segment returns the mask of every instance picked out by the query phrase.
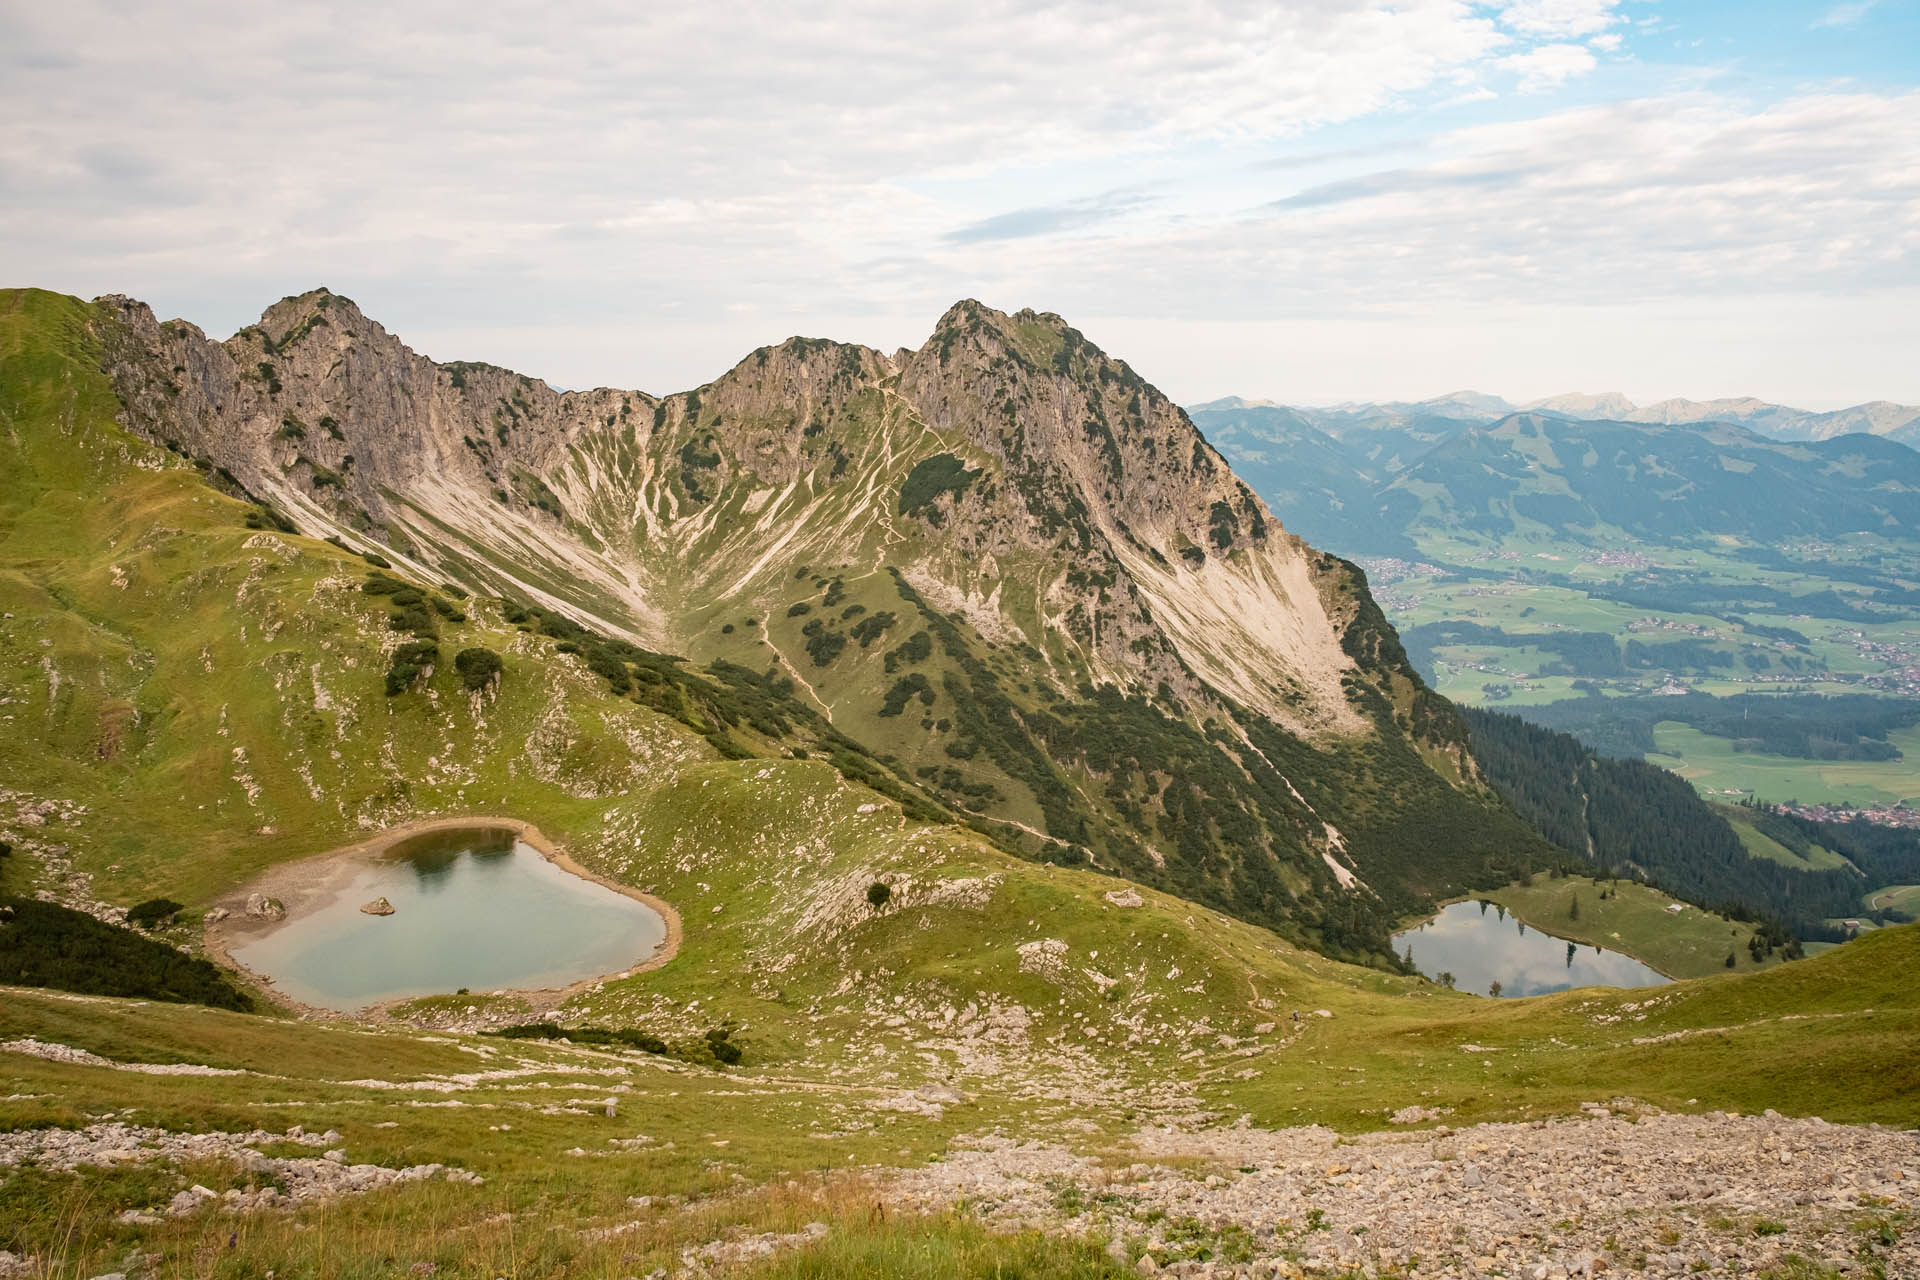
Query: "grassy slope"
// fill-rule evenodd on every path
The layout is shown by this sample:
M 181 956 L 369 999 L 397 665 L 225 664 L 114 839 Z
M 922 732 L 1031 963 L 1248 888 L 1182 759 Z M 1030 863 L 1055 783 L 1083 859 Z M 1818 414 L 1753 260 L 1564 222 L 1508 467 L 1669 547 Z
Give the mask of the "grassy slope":
M 1810 844 L 1810 856 L 1804 858 L 1761 831 L 1748 820 L 1748 810 L 1738 806 L 1716 805 L 1714 810 L 1725 818 L 1750 854 L 1796 870 L 1819 870 L 1836 869 L 1852 865 L 1843 856 L 1818 844 Z
M 1621 881 L 1609 887 L 1611 896 L 1601 899 L 1602 883 L 1577 875 L 1555 880 L 1542 872 L 1530 881 L 1485 894 L 1486 899 L 1499 903 L 1530 926 L 1559 937 L 1628 953 L 1671 977 L 1692 978 L 1725 972 L 1725 956 L 1731 951 L 1741 972 L 1780 964 L 1776 956 L 1757 965 L 1745 951 L 1754 927 L 1726 919 L 1690 905 L 1678 915 L 1666 911 L 1673 898 L 1642 885 Z M 1569 916 L 1577 897 L 1579 919 Z
M 1 407 L 0 611 L 0 684 L 8 698 L 0 718 L 0 785 L 87 805 L 74 854 L 103 897 L 128 903 L 161 892 L 193 905 L 265 864 L 330 847 L 367 826 L 430 811 L 536 810 L 561 833 L 589 828 L 609 797 L 655 771 L 712 755 L 693 733 L 672 720 L 602 695 L 602 683 L 474 601 L 469 624 L 443 624 L 443 653 L 482 643 L 508 654 L 498 699 L 464 695 L 447 661 L 421 689 L 389 700 L 382 687 L 388 652 L 407 637 L 387 630 L 385 603 L 357 591 L 367 566 L 321 542 L 243 528 L 244 507 L 209 490 L 193 471 L 118 431 L 105 382 L 90 372 L 89 311 L 53 294 L 0 294 Z
M 1868 910 L 1883 908 L 1904 911 L 1913 911 L 1920 908 L 1920 885 L 1903 885 L 1887 887 L 1871 891 L 1863 896 L 1863 904 Z
M 1451 1107 L 1459 1120 L 1559 1111 L 1582 1099 L 1627 1090 L 1663 1105 L 1762 1107 L 1911 1123 L 1920 1004 L 1898 974 L 1915 964 L 1920 929 L 1888 930 L 1815 961 L 1642 994 L 1594 991 L 1499 1003 L 1332 962 L 1163 894 L 1126 909 L 1106 900 L 1115 880 L 1013 860 L 964 831 L 919 826 L 817 760 L 720 760 L 680 724 L 605 695 L 599 682 L 479 606 L 445 646 L 485 641 L 509 654 L 499 701 L 469 700 L 440 672 L 427 692 L 384 697 L 385 608 L 357 592 L 360 566 L 322 543 L 244 530 L 239 508 L 117 431 L 87 360 L 86 309 L 45 294 L 0 295 L 0 469 L 0 612 L 0 788 L 87 804 L 85 816 L 23 831 L 38 845 L 66 844 L 98 895 L 125 904 L 159 891 L 196 905 L 263 864 L 329 846 L 372 824 L 439 811 L 508 811 L 536 820 L 586 863 L 657 891 L 681 908 L 687 936 L 675 962 L 576 998 L 568 1016 L 686 1036 L 731 1020 L 749 1065 L 726 1077 L 643 1058 L 608 1076 L 609 1059 L 563 1049 L 11 991 L 0 1002 L 0 1041 L 29 1034 L 119 1058 L 248 1067 L 257 1077 L 146 1076 L 0 1054 L 0 1128 L 82 1122 L 114 1110 L 168 1128 L 339 1127 L 355 1160 L 448 1160 L 486 1173 L 484 1188 L 427 1184 L 286 1217 L 115 1227 L 112 1212 L 234 1173 L 202 1170 L 28 1188 L 27 1243 L 99 1273 L 136 1241 L 182 1261 L 238 1224 L 231 1265 L 376 1275 L 428 1259 L 500 1275 L 575 1267 L 638 1274 L 734 1223 L 763 1231 L 828 1220 L 837 1249 L 913 1252 L 917 1237 L 869 1221 L 869 1200 L 818 1170 L 923 1161 L 961 1134 L 1005 1129 L 1102 1151 L 1141 1121 L 1195 1113 L 1373 1128 L 1410 1103 Z M 354 1085 L 474 1070 L 489 1049 L 552 1072 L 446 1096 Z M 1035 1273 L 1100 1266 L 1072 1247 L 1029 1240 L 993 1244 L 938 1222 L 921 1232 L 951 1254 L 1036 1251 Z M 697 1200 L 612 1241 L 583 1240 L 575 1228 L 635 1217 L 624 1198 L 667 1191 Z M 937 1118 L 870 1107 L 924 1081 L 951 1082 L 969 1096 Z M 523 1105 L 602 1096 L 628 1087 L 618 1120 Z M 559 1153 L 641 1131 L 657 1141 L 608 1159 L 572 1161 Z M 863 892 L 876 877 L 894 884 L 894 904 L 874 913 Z M 1329 1011 L 1292 1029 L 1290 1009 Z
M 1036 1274 L 1101 1266 L 1090 1254 L 1026 1237 L 987 1243 L 954 1219 L 899 1225 L 876 1221 L 859 1177 L 936 1157 L 957 1135 L 1001 1128 L 1123 1160 L 1119 1136 L 1159 1116 L 1149 1093 L 1055 1109 L 1034 1106 L 1016 1080 L 966 1083 L 970 1099 L 937 1117 L 868 1109 L 921 1074 L 910 1053 L 889 1059 L 895 1081 L 847 1071 L 829 1083 L 755 1064 L 724 1076 L 646 1058 L 618 1059 L 570 1048 L 285 1022 L 198 1009 L 9 992 L 0 1006 L 0 1040 L 28 1033 L 131 1060 L 195 1061 L 262 1072 L 242 1077 L 147 1076 L 0 1054 L 0 1127 L 81 1122 L 109 1111 L 168 1128 L 337 1127 L 352 1158 L 394 1164 L 438 1160 L 480 1171 L 484 1187 L 429 1183 L 282 1216 L 194 1219 L 141 1229 L 110 1224 L 113 1211 L 162 1201 L 190 1179 L 220 1189 L 244 1175 L 216 1167 L 51 1180 L 13 1230 L 77 1268 L 109 1266 L 132 1242 L 180 1260 L 240 1229 L 229 1265 L 351 1276 L 385 1274 L 419 1261 L 489 1273 L 642 1273 L 728 1228 L 791 1231 L 814 1219 L 830 1224 L 824 1258 L 918 1256 L 931 1274 L 967 1274 L 958 1259 L 1039 1253 Z M 1721 976 L 1651 992 L 1580 991 L 1522 1001 L 1497 1001 L 1366 977 L 1311 956 L 1279 968 L 1274 947 L 1251 930 L 1220 948 L 1249 962 L 1271 997 L 1329 1010 L 1291 1041 L 1239 1056 L 1208 1042 L 1187 1062 L 1159 1069 L 1185 1078 L 1209 1109 L 1264 1124 L 1323 1122 L 1346 1129 L 1380 1127 L 1384 1110 L 1415 1102 L 1453 1109 L 1449 1122 L 1548 1114 L 1624 1092 L 1673 1109 L 1780 1109 L 1910 1125 L 1920 1077 L 1909 1053 L 1920 1019 L 1906 974 L 1920 958 L 1920 929 L 1903 927 L 1765 974 Z M 356 1080 L 412 1081 L 514 1066 L 530 1074 L 447 1093 L 370 1087 Z M 541 1107 L 574 1097 L 619 1097 L 619 1116 Z M 613 1239 L 592 1240 L 581 1229 L 627 1222 L 641 1225 Z M 636 1212 L 627 1196 L 689 1197 Z M 608 1145 L 638 1132 L 654 1140 L 636 1149 Z M 607 1155 L 568 1159 L 573 1147 Z

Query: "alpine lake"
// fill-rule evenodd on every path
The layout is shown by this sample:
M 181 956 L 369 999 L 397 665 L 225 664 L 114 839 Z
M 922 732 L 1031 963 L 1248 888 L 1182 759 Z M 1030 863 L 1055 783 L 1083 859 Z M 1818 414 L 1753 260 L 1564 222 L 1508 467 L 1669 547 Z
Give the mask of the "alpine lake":
M 1641 987 L 1667 984 L 1673 980 L 1629 955 L 1555 937 L 1528 926 L 1496 904 L 1470 899 L 1445 906 L 1434 918 L 1393 936 L 1397 952 L 1410 956 L 1419 972 L 1432 979 L 1449 973 L 1456 989 L 1506 997 L 1532 996 L 1584 986 Z
M 653 956 L 668 935 L 664 919 L 649 905 L 561 868 L 509 831 L 477 828 L 422 836 L 395 846 L 379 858 L 351 865 L 327 901 L 291 916 L 281 926 L 232 948 L 233 959 L 272 980 L 276 991 L 308 1005 L 350 1013 L 391 1000 L 462 991 L 552 990 L 628 969 Z M 390 914 L 370 914 L 362 908 L 384 899 Z

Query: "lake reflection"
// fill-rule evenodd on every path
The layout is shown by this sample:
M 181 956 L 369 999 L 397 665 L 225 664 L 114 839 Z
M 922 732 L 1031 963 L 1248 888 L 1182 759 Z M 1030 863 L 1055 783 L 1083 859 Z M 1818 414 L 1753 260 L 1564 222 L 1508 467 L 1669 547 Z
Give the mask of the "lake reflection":
M 1410 952 L 1417 970 L 1430 978 L 1450 971 L 1457 989 L 1487 994 L 1498 981 L 1502 997 L 1528 996 L 1586 986 L 1637 987 L 1666 984 L 1671 980 L 1631 956 L 1553 937 L 1525 926 L 1498 906 L 1470 900 L 1445 906 L 1433 920 L 1394 936 L 1395 949 L 1404 955 Z
M 565 871 L 507 832 L 442 833 L 395 848 L 392 856 L 355 870 L 333 902 L 301 914 L 273 931 L 232 949 L 235 960 L 274 979 L 278 990 L 309 1005 L 351 1011 L 391 999 L 455 991 L 556 988 L 630 967 L 652 954 L 665 938 L 665 923 L 657 912 L 640 902 Z M 389 900 L 395 913 L 385 917 L 362 914 L 360 906 L 380 896 Z

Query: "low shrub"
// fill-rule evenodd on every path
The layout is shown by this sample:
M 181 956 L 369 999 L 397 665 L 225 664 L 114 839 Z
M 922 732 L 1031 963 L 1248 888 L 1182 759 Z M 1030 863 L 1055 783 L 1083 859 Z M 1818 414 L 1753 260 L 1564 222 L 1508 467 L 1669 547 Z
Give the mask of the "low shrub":
M 156 925 L 169 920 L 183 908 L 184 904 L 162 897 L 143 901 L 128 911 L 128 923 L 150 930 Z
M 542 1022 L 509 1026 L 487 1034 L 509 1039 L 568 1040 L 575 1043 L 635 1048 L 651 1054 L 663 1055 L 669 1053 L 670 1045 L 657 1036 L 632 1028 L 607 1028 L 590 1026 L 567 1028 L 551 1023 Z
M 438 665 L 440 658 L 439 646 L 431 641 L 416 641 L 401 645 L 394 653 L 386 677 L 385 689 L 388 697 L 397 696 L 411 688 L 425 669 Z
M 455 656 L 454 665 L 466 689 L 470 691 L 477 691 L 486 687 L 500 677 L 504 668 L 503 660 L 497 652 L 483 647 L 472 647 L 461 651 Z
M 233 1010 L 252 1011 L 252 1001 L 209 962 L 123 927 L 107 924 L 87 914 L 55 904 L 17 897 L 0 899 L 0 984 L 59 989 L 85 994 L 204 1004 Z
M 715 1059 L 724 1065 L 736 1065 L 743 1059 L 743 1050 L 731 1041 L 731 1028 L 719 1027 L 708 1030 L 705 1035 L 706 1044 Z

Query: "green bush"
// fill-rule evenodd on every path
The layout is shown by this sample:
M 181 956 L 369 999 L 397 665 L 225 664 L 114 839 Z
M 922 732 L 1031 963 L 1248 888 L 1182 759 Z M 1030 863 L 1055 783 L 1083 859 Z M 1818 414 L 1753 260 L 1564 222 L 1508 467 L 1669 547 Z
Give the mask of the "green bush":
M 422 603 L 396 612 L 389 617 L 389 629 L 398 632 L 409 632 L 422 639 L 430 639 L 437 634 L 435 624 Z
M 375 552 L 367 551 L 362 553 L 363 560 L 378 569 L 389 569 L 393 567 L 391 562 L 383 556 Z
M 243 522 L 246 528 L 261 530 L 273 530 L 284 533 L 298 533 L 297 527 L 289 520 L 272 507 L 264 502 L 257 502 L 246 511 Z
M 485 688 L 501 675 L 505 666 L 499 653 L 483 647 L 472 647 L 461 651 L 455 656 L 454 664 L 466 690 L 475 691 Z
M 879 611 L 862 618 L 850 628 L 849 634 L 865 649 L 874 641 L 880 638 L 896 622 L 896 615 L 890 611 Z
M 233 986 L 214 965 L 124 927 L 110 925 L 70 908 L 23 898 L 0 898 L 0 984 L 60 989 L 85 994 L 197 1003 L 247 1012 L 254 1006 L 247 995 Z
M 885 906 L 891 897 L 891 890 L 889 885 L 881 881 L 875 881 L 867 888 L 866 897 L 870 905 L 877 909 Z
M 900 645 L 886 652 L 883 659 L 885 670 L 888 674 L 894 673 L 899 665 L 915 665 L 927 659 L 933 650 L 930 634 L 924 630 L 916 632 Z
M 401 645 L 394 653 L 384 686 L 389 697 L 397 696 L 411 688 L 425 668 L 438 665 L 440 658 L 439 647 L 434 641 L 416 641 Z
M 150 899 L 140 903 L 128 911 L 128 923 L 147 929 L 168 920 L 183 908 L 183 904 L 163 897 Z
M 899 493 L 898 512 L 903 515 L 913 515 L 929 509 L 942 494 L 952 492 L 957 500 L 970 486 L 979 473 L 967 469 L 961 459 L 950 453 L 941 453 L 917 463 L 903 483 Z
M 826 629 L 822 622 L 817 619 L 803 627 L 806 650 L 815 666 L 825 667 L 831 664 L 845 648 L 848 641 L 844 633 Z
M 907 704 L 917 695 L 924 705 L 931 706 L 937 696 L 926 676 L 918 672 L 914 672 L 897 680 L 886 693 L 878 715 L 882 717 L 897 717 L 902 715 Z
M 731 1029 L 724 1027 L 710 1029 L 705 1035 L 706 1043 L 714 1058 L 724 1065 L 736 1065 L 742 1060 L 743 1052 L 740 1047 L 731 1041 Z

